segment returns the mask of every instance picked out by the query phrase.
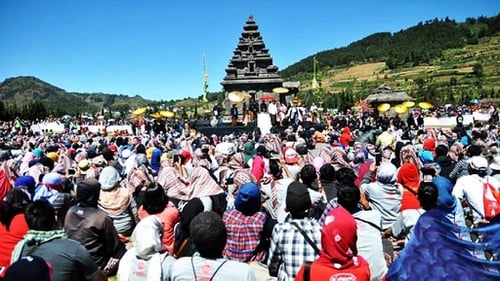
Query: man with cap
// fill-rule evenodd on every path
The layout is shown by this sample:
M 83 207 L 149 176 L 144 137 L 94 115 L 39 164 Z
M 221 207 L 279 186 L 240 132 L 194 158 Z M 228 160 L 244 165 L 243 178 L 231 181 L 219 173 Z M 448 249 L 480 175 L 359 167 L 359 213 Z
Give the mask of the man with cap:
M 318 257 L 321 244 L 321 228 L 318 222 L 309 217 L 309 211 L 312 205 L 308 190 L 306 186 L 300 182 L 294 181 L 288 187 L 286 195 L 286 208 L 292 217 L 285 222 L 277 224 L 273 230 L 270 247 L 268 263 L 270 274 L 277 277 L 277 281 L 286 280 L 293 280 L 296 276 L 304 261 L 313 261 Z
M 269 241 L 275 222 L 271 219 L 263 212 L 261 212 L 261 193 L 259 188 L 253 181 L 245 184 L 240 188 L 235 200 L 235 209 L 225 211 L 223 218 L 228 234 L 228 239 L 224 251 L 224 255 L 230 259 L 245 262 L 249 261 L 254 255 L 257 261 L 261 261 L 265 258 L 265 254 L 269 247 Z
M 460 199 L 462 198 L 466 200 L 473 214 L 473 222 L 478 223 L 485 222 L 489 216 L 485 211 L 485 196 L 493 201 L 496 201 L 497 206 L 500 206 L 500 203 L 495 195 L 495 190 L 497 195 L 500 188 L 500 182 L 493 177 L 487 175 L 488 169 L 488 161 L 482 156 L 475 156 L 470 158 L 468 169 L 469 175 L 463 176 L 458 179 L 451 194 Z
M 124 254 L 126 250 L 125 246 L 121 241 L 111 219 L 107 215 L 106 213 L 98 208 L 98 202 L 100 191 L 100 184 L 95 178 L 88 178 L 78 183 L 77 187 L 76 200 L 77 204 L 69 209 L 66 216 L 64 225 L 65 233 L 69 238 L 80 242 L 89 252 L 96 264 L 110 276 L 114 274 L 117 268 L 119 258 Z

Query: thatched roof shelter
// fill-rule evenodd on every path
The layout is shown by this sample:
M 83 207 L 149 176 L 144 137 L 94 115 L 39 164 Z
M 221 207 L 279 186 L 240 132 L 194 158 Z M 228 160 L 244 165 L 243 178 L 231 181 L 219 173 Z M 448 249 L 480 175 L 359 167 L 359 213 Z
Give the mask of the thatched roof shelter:
M 376 93 L 369 95 L 363 102 L 370 104 L 391 103 L 391 104 L 404 102 L 405 101 L 415 101 L 415 99 L 403 91 L 394 91 L 390 88 L 384 85 L 383 85 L 378 88 Z

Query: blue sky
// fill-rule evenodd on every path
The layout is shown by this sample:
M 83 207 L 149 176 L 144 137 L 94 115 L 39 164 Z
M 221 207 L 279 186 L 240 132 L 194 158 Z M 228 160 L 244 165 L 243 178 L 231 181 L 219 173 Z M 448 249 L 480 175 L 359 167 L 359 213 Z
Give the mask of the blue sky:
M 102 92 L 115 94 L 136 95 L 155 100 L 168 100 L 202 95 L 203 57 L 205 53 L 209 78 L 209 92 L 220 91 L 226 68 L 237 44 L 245 22 L 250 14 L 254 16 L 265 43 L 280 70 L 302 59 L 321 51 L 345 46 L 370 34 L 383 31 L 396 32 L 428 19 L 449 17 L 458 21 L 464 21 L 466 17 L 492 16 L 500 12 L 500 2 L 496 0 L 428 0 L 398 1 L 380 0 L 352 1 L 322 0 L 315 1 L 293 0 L 214 0 L 210 1 L 188 0 L 88 0 L 84 1 L 70 0 L 0 0 L 0 82 L 6 78 L 20 76 L 34 76 L 68 91 L 81 92 Z

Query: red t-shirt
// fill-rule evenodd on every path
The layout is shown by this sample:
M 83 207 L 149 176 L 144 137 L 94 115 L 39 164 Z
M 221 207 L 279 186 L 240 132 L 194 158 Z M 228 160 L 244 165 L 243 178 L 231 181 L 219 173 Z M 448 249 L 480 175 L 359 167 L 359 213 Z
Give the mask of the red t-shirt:
M 179 222 L 179 213 L 177 208 L 173 204 L 169 203 L 165 208 L 162 213 L 156 214 L 156 215 L 160 220 L 163 224 L 163 233 L 162 242 L 165 247 L 169 253 L 173 255 L 173 250 L 175 237 L 174 230 L 175 224 Z M 144 209 L 142 205 L 138 211 L 138 215 L 140 219 L 142 219 L 150 215 Z
M 353 266 L 353 267 L 341 270 L 336 269 L 331 265 L 326 265 L 315 262 L 311 264 L 310 273 L 310 280 L 319 281 L 370 281 L 370 271 L 369 266 L 367 262 L 363 260 L 358 266 Z M 302 266 L 297 275 L 294 281 L 304 281 L 304 266 Z
M 420 203 L 418 200 L 417 196 L 410 191 L 405 188 L 403 189 L 402 198 L 402 202 L 400 210 L 401 211 L 409 209 L 420 209 Z
M 255 157 L 254 156 L 251 169 L 251 172 L 255 177 L 259 182 L 261 180 L 264 174 L 264 170 L 265 164 L 263 159 L 262 156 L 259 155 Z
M 14 215 L 8 231 L 4 225 L 0 223 L 0 267 L 5 269 L 0 273 L 0 277 L 4 277 L 5 272 L 10 265 L 11 257 L 12 252 L 17 243 L 22 240 L 25 234 L 27 233 L 29 229 L 25 220 L 25 216 L 21 213 L 22 214 Z

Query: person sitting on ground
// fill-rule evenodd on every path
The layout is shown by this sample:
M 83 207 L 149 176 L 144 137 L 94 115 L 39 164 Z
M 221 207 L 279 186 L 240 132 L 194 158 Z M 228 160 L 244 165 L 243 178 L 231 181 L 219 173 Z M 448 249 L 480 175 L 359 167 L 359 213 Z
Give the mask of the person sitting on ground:
M 4 275 L 6 270 L 10 264 L 12 251 L 18 242 L 22 240 L 24 235 L 29 231 L 28 226 L 26 222 L 24 212 L 27 206 L 31 201 L 28 194 L 20 188 L 16 188 L 9 191 L 0 205 L 0 279 Z
M 174 250 L 174 255 L 176 258 L 188 256 L 192 256 L 196 251 L 196 249 L 190 238 L 190 231 L 189 227 L 191 222 L 195 216 L 202 212 L 206 211 L 207 208 L 204 206 L 204 202 L 199 198 L 192 198 L 184 205 L 180 213 L 179 217 L 179 221 L 174 228 L 175 237 Z
M 160 184 L 155 182 L 150 184 L 144 193 L 143 205 L 138 210 L 139 217 L 141 220 L 151 215 L 157 216 L 161 221 L 163 226 L 162 243 L 168 252 L 173 255 L 174 251 L 174 239 L 175 241 L 174 228 L 179 220 L 179 214 L 178 210 L 173 203 L 171 203 L 163 188 Z
M 135 200 L 129 190 L 120 186 L 121 177 L 116 169 L 111 166 L 107 166 L 102 171 L 99 177 L 99 182 L 101 185 L 101 191 L 99 197 L 98 205 L 113 221 L 113 223 L 118 233 L 129 237 L 138 221 L 137 209 Z
M 47 201 L 42 199 L 32 202 L 27 208 L 25 214 L 27 223 L 30 229 L 22 241 L 17 244 L 13 252 L 11 262 L 15 262 L 24 256 L 30 255 L 34 255 L 42 257 L 51 264 L 54 273 L 52 281 L 71 281 L 78 280 L 101 281 L 106 281 L 106 274 L 100 270 L 85 247 L 78 242 L 71 239 L 66 238 L 63 230 L 57 230 L 56 213 L 53 206 Z
M 286 208 L 290 213 L 292 219 L 278 224 L 274 227 L 272 235 L 268 261 L 269 271 L 271 276 L 277 276 L 277 281 L 286 280 L 291 280 L 296 276 L 300 268 L 305 261 L 313 261 L 318 257 L 320 244 L 321 230 L 320 226 L 316 220 L 309 218 L 309 212 L 312 205 L 308 189 L 305 185 L 299 182 L 295 181 L 288 186 L 286 194 Z
M 294 281 L 313 280 L 340 280 L 344 277 L 349 276 L 350 280 L 365 281 L 370 280 L 370 269 L 368 263 L 363 257 L 358 255 L 356 243 L 357 239 L 357 229 L 356 222 L 351 214 L 341 206 L 332 210 L 325 219 L 325 223 L 321 231 L 321 240 L 322 250 L 318 258 L 313 262 L 306 262 L 300 269 Z
M 382 221 L 381 216 L 377 211 L 371 210 L 363 210 L 362 206 L 359 204 L 360 196 L 360 189 L 351 184 L 345 184 L 339 187 L 338 198 L 338 203 L 353 215 L 356 222 L 358 239 L 356 243 L 359 255 L 366 259 L 369 265 L 370 270 L 371 280 L 382 280 L 383 276 L 387 273 L 387 265 L 384 256 L 384 251 L 381 233 L 382 230 L 381 225 Z
M 64 228 L 66 234 L 69 238 L 79 242 L 87 249 L 98 266 L 110 276 L 116 274 L 119 259 L 122 257 L 126 250 L 125 246 L 120 239 L 111 219 L 105 212 L 98 208 L 98 202 L 100 191 L 100 184 L 96 179 L 90 178 L 82 181 L 77 185 L 76 196 L 76 206 L 71 207 L 68 211 L 65 219 Z
M 150 203 L 148 197 L 155 194 L 162 198 L 160 192 L 165 194 L 161 186 L 154 186 L 146 191 L 145 198 L 146 203 L 145 208 L 149 209 L 153 214 L 142 219 L 137 225 L 132 234 L 132 239 L 134 246 L 128 250 L 120 261 L 118 272 L 118 281 L 153 280 L 157 280 L 164 281 L 169 280 L 169 272 L 175 260 L 168 252 L 162 242 L 162 237 L 164 232 L 162 222 L 156 214 L 161 212 L 162 208 L 165 208 L 166 203 L 164 198 L 157 203 L 164 202 L 153 207 Z
M 185 257 L 177 259 L 172 267 L 169 275 L 171 281 L 192 280 L 203 280 L 224 281 L 228 280 L 237 281 L 251 281 L 256 280 L 248 264 L 225 259 L 222 255 L 227 239 L 227 232 L 222 219 L 216 212 L 202 212 L 193 219 L 190 225 L 190 236 L 198 252 L 191 257 Z
M 360 188 L 362 190 L 361 197 L 366 209 L 371 208 L 380 212 L 382 219 L 382 228 L 385 229 L 391 226 L 397 219 L 401 205 L 402 195 L 402 187 L 396 183 L 396 167 L 391 163 L 387 162 L 383 163 L 377 168 L 375 162 L 373 162 L 368 173 L 363 178 Z M 370 182 L 371 175 L 376 169 L 376 182 Z
M 49 173 L 44 175 L 42 180 L 42 184 L 36 187 L 34 196 L 33 201 L 40 199 L 44 199 L 49 201 L 53 205 L 57 215 L 58 226 L 61 230 L 64 225 L 64 220 L 66 213 L 69 208 L 75 204 L 75 197 L 67 193 L 63 192 L 63 180 L 60 174 L 56 173 Z
M 5 276 L 1 281 L 51 281 L 53 272 L 51 267 L 43 258 L 36 256 L 25 256 L 20 259 L 11 265 L 5 274 Z
M 247 262 L 251 260 L 262 261 L 266 258 L 269 247 L 269 242 L 275 222 L 271 219 L 265 213 L 261 211 L 262 206 L 261 199 L 261 192 L 258 186 L 254 183 L 246 183 L 240 189 L 235 201 L 235 209 L 227 210 L 223 216 L 223 220 L 228 231 L 228 239 L 224 251 L 224 255 L 229 259 L 243 262 Z
M 389 269 L 386 280 L 390 281 L 395 280 L 401 281 L 412 280 L 500 280 L 500 275 L 498 271 L 498 262 L 494 260 L 487 260 L 478 255 L 478 251 L 490 251 L 494 254 L 498 252 L 500 224 L 496 221 L 484 227 L 480 226 L 474 228 L 474 232 L 483 239 L 474 242 L 457 237 L 457 232 L 464 232 L 469 236 L 471 232 L 459 225 L 455 224 L 447 218 L 451 211 L 438 206 L 438 201 L 441 196 L 435 185 L 428 184 L 419 188 L 419 196 L 422 200 L 421 205 L 427 211 L 420 216 L 414 228 L 413 236 L 405 246 Z

